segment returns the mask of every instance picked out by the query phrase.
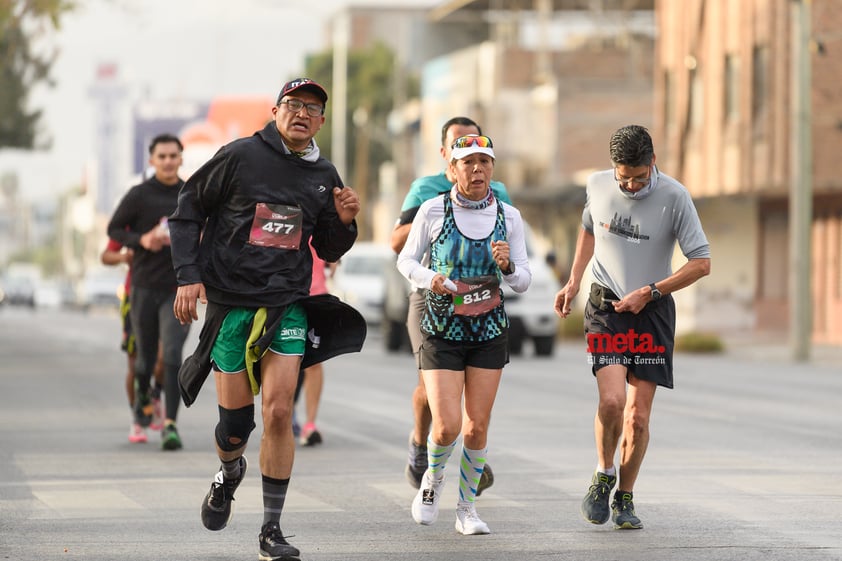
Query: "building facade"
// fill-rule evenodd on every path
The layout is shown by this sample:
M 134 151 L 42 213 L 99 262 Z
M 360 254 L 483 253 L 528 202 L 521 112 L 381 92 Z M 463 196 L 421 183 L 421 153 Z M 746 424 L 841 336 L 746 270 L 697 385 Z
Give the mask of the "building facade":
M 710 280 L 693 287 L 692 306 L 696 323 L 707 328 L 783 332 L 790 327 L 790 195 L 794 181 L 796 73 L 793 68 L 796 3 L 791 0 L 755 0 L 735 3 L 727 0 L 687 0 L 680 2 L 663 0 L 656 3 L 658 38 L 656 46 L 654 133 L 660 167 L 683 182 L 694 196 L 712 245 L 715 272 Z M 836 164 L 842 140 L 842 94 L 837 81 L 842 69 L 842 0 L 813 0 L 811 4 L 810 35 L 811 91 L 812 186 L 798 185 L 798 189 L 812 188 L 812 340 L 817 343 L 842 344 L 842 177 Z

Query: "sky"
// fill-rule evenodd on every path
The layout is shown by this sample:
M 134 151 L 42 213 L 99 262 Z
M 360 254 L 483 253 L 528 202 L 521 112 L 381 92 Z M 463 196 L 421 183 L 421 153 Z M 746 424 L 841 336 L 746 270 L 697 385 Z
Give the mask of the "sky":
M 52 140 L 52 148 L 48 154 L 38 155 L 38 186 L 28 190 L 28 198 L 36 198 L 57 190 L 61 192 L 80 182 L 96 145 L 94 137 L 95 115 L 90 93 L 97 67 L 103 63 L 116 63 L 119 80 L 125 86 L 126 104 L 120 108 L 126 137 L 132 102 L 142 99 L 206 101 L 217 95 L 265 95 L 274 97 L 284 81 L 302 73 L 305 54 L 323 49 L 327 44 L 326 25 L 336 11 L 352 3 L 345 0 L 195 0 L 78 0 L 79 8 L 64 17 L 60 31 L 49 42 L 60 50 L 52 75 L 56 86 L 36 90 L 30 98 L 31 106 L 43 109 L 42 127 Z M 353 5 L 431 7 L 441 3 L 435 0 L 364 0 Z M 131 143 L 126 142 L 125 151 L 118 166 L 127 170 Z

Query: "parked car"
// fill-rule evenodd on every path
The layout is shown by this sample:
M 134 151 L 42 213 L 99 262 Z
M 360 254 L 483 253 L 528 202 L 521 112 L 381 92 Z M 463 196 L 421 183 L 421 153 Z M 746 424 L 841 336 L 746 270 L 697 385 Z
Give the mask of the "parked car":
M 35 307 L 35 283 L 32 279 L 22 276 L 7 276 L 2 283 L 2 292 L 5 294 L 1 301 L 6 304 L 22 306 Z
M 379 325 L 382 321 L 387 269 L 394 266 L 395 256 L 389 246 L 372 242 L 356 242 L 352 247 L 341 259 L 332 278 L 332 292 L 338 297 L 358 310 L 369 325 Z
M 108 308 L 118 308 L 123 295 L 126 271 L 124 267 L 99 267 L 88 272 L 82 280 L 79 292 L 79 304 L 84 309 L 103 307 Z
M 35 302 L 37 307 L 42 308 L 59 308 L 65 305 L 63 284 L 57 279 L 45 279 L 36 286 L 35 295 Z
M 545 257 L 535 252 L 531 229 L 525 224 L 527 250 L 532 278 L 532 282 L 526 293 L 516 294 L 504 282 L 502 286 L 506 311 L 511 323 L 509 334 L 509 349 L 511 354 L 518 355 L 523 352 L 525 342 L 531 339 L 536 356 L 551 356 L 555 345 L 559 319 L 553 308 L 555 294 L 560 290 L 560 285 L 555 273 L 547 263 Z M 409 347 L 406 323 L 410 285 L 394 266 L 395 257 L 393 253 L 393 270 L 388 272 L 388 283 L 385 293 L 383 326 L 384 342 L 388 351 L 397 351 Z
M 526 225 L 526 242 L 532 281 L 527 291 L 521 294 L 515 293 L 503 282 L 504 300 L 506 311 L 511 323 L 509 334 L 509 344 L 510 354 L 521 355 L 526 340 L 532 340 L 535 356 L 552 356 L 557 336 L 559 319 L 554 310 L 554 297 L 561 287 L 555 272 L 548 264 L 545 255 L 538 254 L 534 248 L 531 229 Z
M 6 304 L 27 306 L 32 307 L 36 307 L 36 289 L 42 279 L 40 267 L 32 263 L 22 262 L 13 262 L 7 266 L 0 280 L 5 295 L 3 300 Z

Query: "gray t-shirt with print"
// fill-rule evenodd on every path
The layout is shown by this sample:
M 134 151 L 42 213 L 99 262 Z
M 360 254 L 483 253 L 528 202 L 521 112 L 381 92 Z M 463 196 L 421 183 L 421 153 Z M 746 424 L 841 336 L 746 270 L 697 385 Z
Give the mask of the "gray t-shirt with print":
M 615 178 L 613 169 L 594 173 L 587 180 L 587 198 L 582 217 L 583 227 L 595 235 L 595 245 L 592 263 L 592 273 L 595 281 L 611 290 L 621 298 L 632 291 L 664 279 L 672 274 L 672 257 L 676 241 L 686 258 L 710 258 L 710 247 L 689 192 L 677 181 L 654 168 L 652 174 L 652 188 L 648 195 L 639 199 L 632 199 L 623 194 Z

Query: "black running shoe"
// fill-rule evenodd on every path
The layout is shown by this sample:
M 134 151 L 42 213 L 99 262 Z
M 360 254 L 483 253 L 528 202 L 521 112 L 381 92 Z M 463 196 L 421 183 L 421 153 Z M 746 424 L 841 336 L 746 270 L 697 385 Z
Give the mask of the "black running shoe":
M 615 494 L 612 505 L 612 519 L 615 529 L 643 529 L 643 524 L 635 513 L 632 493 L 618 490 Z
M 585 520 L 594 524 L 603 524 L 607 522 L 610 517 L 611 513 L 609 506 L 610 493 L 616 482 L 616 476 L 596 471 L 594 475 L 587 494 L 584 498 L 581 505 L 581 513 Z
M 234 498 L 234 493 L 244 478 L 247 467 L 247 459 L 241 455 L 240 460 L 240 476 L 233 480 L 225 479 L 221 469 L 216 475 L 209 491 L 205 497 L 201 509 L 201 517 L 203 525 L 208 529 L 214 531 L 221 530 L 226 527 L 233 515 L 232 502 Z
M 480 478 L 477 488 L 476 496 L 479 497 L 484 490 L 492 486 L 494 482 L 494 476 L 489 464 L 486 463 Z
M 161 433 L 162 449 L 172 451 L 181 449 L 183 446 L 181 439 L 178 433 L 177 428 L 174 422 L 171 422 L 165 425 Z
M 300 551 L 285 540 L 278 523 L 270 522 L 262 527 L 259 537 L 259 561 L 300 561 Z

